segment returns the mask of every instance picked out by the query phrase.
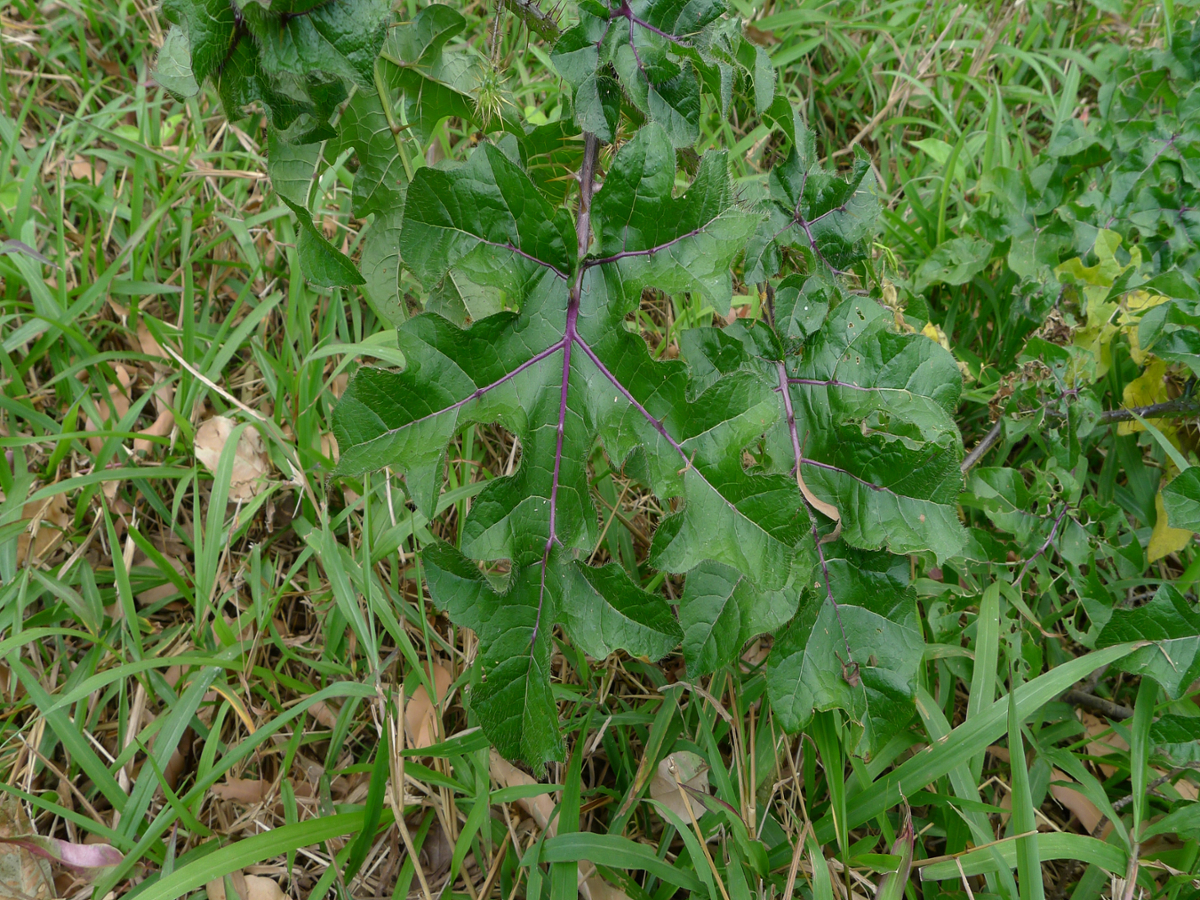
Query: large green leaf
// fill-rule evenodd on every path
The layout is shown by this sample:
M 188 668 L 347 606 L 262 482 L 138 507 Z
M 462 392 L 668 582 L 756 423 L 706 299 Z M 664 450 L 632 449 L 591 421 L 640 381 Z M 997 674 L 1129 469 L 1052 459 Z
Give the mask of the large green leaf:
M 318 121 L 326 121 L 346 96 L 349 83 L 367 87 L 371 84 L 374 64 L 384 39 L 390 8 L 386 0 L 341 0 L 317 4 L 237 4 L 222 0 L 166 0 L 163 13 L 178 29 L 161 60 L 164 86 L 180 94 L 194 91 L 210 77 L 217 83 L 228 116 L 239 118 L 245 106 L 259 100 L 267 109 L 275 126 L 285 128 L 303 113 L 310 113 Z M 187 80 L 188 60 L 193 83 Z
M 734 661 L 745 643 L 754 636 L 774 631 L 787 623 L 795 612 L 799 592 L 793 584 L 776 591 L 763 591 L 737 569 L 717 562 L 705 561 L 689 572 L 679 607 L 679 625 L 682 630 L 683 651 L 689 677 L 698 678 Z
M 848 297 L 830 313 L 823 328 L 806 342 L 804 355 L 787 360 L 787 380 L 794 407 L 796 435 L 785 435 L 786 425 L 777 429 L 774 442 L 789 467 L 796 465 L 795 444 L 798 439 L 804 478 L 812 492 L 841 511 L 844 540 L 858 548 L 885 548 L 899 554 L 931 549 L 941 561 L 961 551 L 967 536 L 958 518 L 956 503 L 961 486 L 962 439 L 952 418 L 961 388 L 961 376 L 951 355 L 923 335 L 899 334 L 892 329 L 893 317 L 878 304 L 858 297 Z
M 673 0 L 634 0 L 606 7 L 602 2 L 580 5 L 580 22 L 561 36 L 550 58 L 557 70 L 576 92 L 575 117 L 581 128 L 593 131 L 604 141 L 612 141 L 616 124 L 612 106 L 608 105 L 607 71 L 615 71 L 625 95 L 652 121 L 662 126 L 673 147 L 691 146 L 699 138 L 700 78 L 694 62 L 702 64 L 713 55 L 706 52 L 711 40 L 705 30 L 726 12 L 722 0 L 698 0 L 684 4 Z M 767 76 L 755 58 L 764 87 Z M 737 58 L 726 52 L 729 61 Z
M 847 270 L 865 257 L 867 240 L 874 232 L 879 207 L 869 163 L 858 156 L 847 179 L 827 172 L 818 164 L 813 133 L 797 121 L 794 144 L 783 164 L 772 169 L 769 178 L 770 195 L 766 205 L 767 216 L 746 249 L 745 277 L 748 282 L 760 282 L 777 274 L 784 262 L 784 253 L 792 249 L 806 256 L 809 271 L 836 274 Z
M 665 652 L 681 635 L 662 608 L 615 567 L 587 570 L 582 561 L 596 545 L 598 517 L 588 489 L 587 464 L 597 439 L 616 466 L 635 457 L 648 487 L 664 501 L 679 497 L 683 504 L 655 533 L 652 563 L 683 574 L 708 558 L 736 568 L 765 592 L 782 589 L 800 565 L 796 547 L 810 537 L 808 525 L 774 502 L 795 492 L 785 475 L 749 474 L 742 467 L 741 450 L 770 427 L 780 408 L 768 385 L 748 371 L 726 378 L 693 395 L 683 362 L 654 362 L 641 339 L 621 324 L 653 277 L 679 278 L 677 264 L 653 261 L 652 257 L 689 259 L 703 247 L 712 272 L 727 271 L 754 221 L 738 210 L 722 157 L 703 162 L 694 187 L 677 200 L 686 229 L 665 232 L 657 219 L 671 195 L 671 180 L 648 179 L 632 199 L 630 185 L 641 183 L 648 155 L 669 146 L 660 130 L 651 125 L 617 154 L 592 205 L 592 223 L 602 248 L 605 235 L 624 234 L 621 253 L 573 258 L 576 229 L 564 212 L 552 209 L 522 170 L 494 146 L 483 146 L 462 166 L 445 170 L 421 169 L 409 187 L 401 239 L 403 258 L 428 285 L 438 284 L 452 268 L 481 284 L 504 286 L 521 311 L 498 313 L 463 330 L 430 313 L 411 320 L 399 330 L 399 345 L 409 365 L 400 373 L 366 369 L 354 379 L 334 414 L 334 430 L 342 450 L 340 472 L 351 474 L 389 466 L 413 479 L 435 470 L 452 435 L 469 422 L 496 422 L 515 433 L 522 447 L 521 464 L 513 475 L 495 479 L 478 495 L 459 531 L 460 555 L 436 554 L 427 567 L 431 595 L 459 623 L 479 630 L 483 648 L 470 704 L 502 753 L 538 764 L 561 755 L 548 680 L 551 624 L 561 621 L 578 645 L 598 655 L 619 647 L 649 655 Z M 472 561 L 508 561 L 510 571 L 503 589 L 493 587 Z M 728 240 L 712 241 L 709 223 L 719 223 Z M 724 303 L 715 280 L 705 287 Z M 413 497 L 428 504 L 431 496 L 418 490 Z
M 706 153 L 687 195 L 676 199 L 672 194 L 675 153 L 664 131 L 652 127 L 642 131 L 622 149 L 623 166 L 610 172 L 594 204 L 595 215 L 617 227 L 597 233 L 593 254 L 607 265 L 606 277 L 620 279 L 624 296 L 637 297 L 643 288 L 652 286 L 669 293 L 698 292 L 720 313 L 728 313 L 732 290 L 731 273 L 724 247 L 742 245 L 754 227 L 757 217 L 736 201 L 728 175 L 728 163 L 724 153 Z
M 1098 649 L 1129 642 L 1147 642 L 1146 646 L 1134 651 L 1116 665 L 1124 671 L 1154 678 L 1171 697 L 1179 697 L 1184 689 L 1200 676 L 1200 612 L 1170 584 L 1163 584 L 1148 604 L 1134 609 L 1114 609 L 1111 617 L 1097 639 L 1096 645 Z
M 831 285 L 814 291 L 812 275 L 801 290 L 790 291 L 793 310 L 777 308 L 780 324 L 792 334 L 809 332 L 801 355 L 791 353 L 765 328 L 735 324 L 720 331 L 699 328 L 684 334 L 683 345 L 698 382 L 708 383 L 735 371 L 752 370 L 776 390 L 782 414 L 766 437 L 767 469 L 795 474 L 798 465 L 808 491 L 840 512 L 843 540 L 856 547 L 906 553 L 932 549 L 941 561 L 959 552 L 967 538 L 955 508 L 961 486 L 962 440 L 952 417 L 961 388 L 961 376 L 951 355 L 925 336 L 896 333 L 891 314 L 873 301 L 843 294 Z
M 1183 471 L 1164 488 L 1162 493 L 1163 501 L 1171 527 L 1196 532 L 1200 531 L 1200 467 L 1193 466 Z
M 809 722 L 814 711 L 842 708 L 860 726 L 857 752 L 870 752 L 883 744 L 911 718 L 916 687 L 924 651 L 914 594 L 907 584 L 908 561 L 882 553 L 851 553 L 826 559 L 826 571 L 817 573 L 816 583 L 805 590 L 798 615 L 778 637 L 768 663 L 767 686 L 773 709 L 786 731 L 797 731 Z

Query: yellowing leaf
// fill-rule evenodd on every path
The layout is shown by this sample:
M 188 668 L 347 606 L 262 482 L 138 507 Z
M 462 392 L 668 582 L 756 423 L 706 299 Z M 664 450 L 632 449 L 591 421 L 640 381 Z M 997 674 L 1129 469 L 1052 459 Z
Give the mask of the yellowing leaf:
M 1169 400 L 1165 378 L 1168 366 L 1165 361 L 1154 359 L 1146 368 L 1140 376 L 1127 384 L 1123 390 L 1122 405 L 1127 408 L 1143 407 Z M 1136 420 L 1118 423 L 1118 435 L 1126 435 L 1144 431 L 1144 426 Z M 1173 427 L 1164 428 L 1164 420 L 1157 419 L 1152 422 L 1178 446 Z
M 1169 300 L 1162 295 L 1153 295 L 1142 289 L 1127 293 L 1121 302 L 1122 310 L 1119 320 L 1126 333 L 1129 342 L 1131 358 L 1139 365 L 1145 365 L 1150 356 L 1148 352 L 1142 349 L 1138 337 L 1138 327 L 1142 315 L 1149 310 Z
M 941 327 L 930 321 L 923 328 L 921 333 L 939 345 L 944 349 L 952 353 L 947 336 Z M 970 372 L 966 363 L 955 358 L 956 364 L 964 379 L 968 381 L 973 380 L 974 376 Z M 898 325 L 902 320 L 902 316 L 897 312 L 896 317 Z M 905 326 L 909 331 L 914 330 L 909 327 Z
M 944 331 L 930 320 L 922 329 L 923 334 L 947 350 L 950 350 L 948 339 Z
M 1148 547 L 1148 558 L 1151 563 L 1184 549 L 1192 539 L 1193 533 L 1184 529 L 1173 528 L 1168 525 L 1162 491 L 1160 490 L 1155 497 L 1156 519 Z
M 1122 241 L 1121 236 L 1116 232 L 1103 228 L 1098 234 L 1093 249 L 1099 263 L 1093 266 L 1085 266 L 1081 257 L 1077 257 L 1060 264 L 1055 270 L 1056 276 L 1069 275 L 1078 283 L 1109 288 L 1128 267 L 1141 265 L 1141 250 L 1135 246 L 1130 249 L 1130 264 L 1121 266 L 1115 255 Z
M 1083 288 L 1086 305 L 1086 324 L 1075 333 L 1073 344 L 1089 352 L 1094 358 L 1096 365 L 1094 378 L 1099 379 L 1106 374 L 1111 363 L 1111 340 L 1120 330 L 1111 320 L 1120 307 L 1116 302 L 1107 302 L 1108 286 Z

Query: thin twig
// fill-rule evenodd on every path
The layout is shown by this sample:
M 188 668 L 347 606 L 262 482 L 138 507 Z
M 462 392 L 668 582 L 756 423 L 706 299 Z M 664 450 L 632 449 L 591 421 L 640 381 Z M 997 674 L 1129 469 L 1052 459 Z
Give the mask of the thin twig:
M 1109 718 L 1122 720 L 1131 718 L 1134 714 L 1133 710 L 1112 701 L 1081 690 L 1069 690 L 1060 697 L 1063 701 L 1073 705 L 1085 707 L 1099 712 Z
M 998 441 L 1002 432 L 1003 420 L 998 420 L 984 437 L 966 457 L 961 464 L 961 470 L 965 475 Z
M 1170 401 L 1139 407 L 1104 410 L 1099 415 L 1098 424 L 1107 425 L 1135 420 L 1139 416 L 1143 418 L 1200 416 L 1200 396 L 1184 396 Z M 1000 440 L 1004 419 L 995 423 L 985 436 L 965 458 L 961 466 L 961 471 L 965 474 Z M 1047 415 L 1058 419 L 1065 418 L 1061 412 L 1042 408 Z

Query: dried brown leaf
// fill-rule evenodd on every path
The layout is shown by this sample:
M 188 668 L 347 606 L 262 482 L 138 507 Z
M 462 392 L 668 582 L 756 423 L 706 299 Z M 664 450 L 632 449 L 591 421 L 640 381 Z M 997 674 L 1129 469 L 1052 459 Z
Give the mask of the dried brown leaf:
M 257 430 L 252 426 L 243 430 L 235 451 L 235 457 L 229 491 L 229 500 L 234 501 L 245 501 L 251 499 L 265 488 L 270 465 L 262 438 Z M 202 424 L 197 431 L 194 445 L 196 458 L 211 472 L 216 471 L 223 449 L 231 436 L 236 424 L 234 420 L 223 416 L 214 416 Z
M 414 692 L 405 709 L 405 721 L 408 745 L 415 749 L 428 747 L 436 743 L 441 732 L 441 723 L 436 704 L 441 704 L 453 681 L 450 671 L 440 664 L 432 663 L 430 667 L 432 671 L 434 686 L 437 696 L 436 703 L 431 700 L 424 685 L 419 686 Z
M 23 520 L 29 522 L 28 530 L 18 536 L 17 549 L 17 566 L 38 563 L 58 546 L 72 521 L 65 494 L 57 494 L 45 500 L 25 504 L 22 514 Z
M 27 900 L 31 898 L 46 900 L 54 896 L 52 871 L 48 861 L 37 857 L 21 846 L 0 843 L 0 900 Z M 0 838 L 33 832 L 32 824 L 26 815 L 19 800 L 3 793 L 0 797 Z
M 69 162 L 69 171 L 73 179 L 87 181 L 94 185 L 98 185 L 107 169 L 107 163 L 104 159 L 92 158 L 86 158 L 81 155 L 77 155 Z
M 212 794 L 220 799 L 237 802 L 247 806 L 265 802 L 271 790 L 271 783 L 261 779 L 249 779 L 231 778 L 222 783 L 214 785 L 210 789 Z
M 237 893 L 228 900 L 288 900 L 288 896 L 273 879 L 261 876 L 244 874 L 240 871 L 229 876 Z M 227 895 L 225 879 L 216 879 L 205 885 L 209 900 L 227 900 Z
M 702 802 L 688 794 L 687 787 L 702 793 L 709 793 L 709 766 L 702 756 L 690 751 L 677 751 L 660 761 L 655 774 L 650 783 L 649 794 L 651 798 L 661 803 L 685 821 L 689 821 L 689 806 L 692 814 L 698 819 L 705 813 Z M 681 793 L 677 779 L 685 786 Z

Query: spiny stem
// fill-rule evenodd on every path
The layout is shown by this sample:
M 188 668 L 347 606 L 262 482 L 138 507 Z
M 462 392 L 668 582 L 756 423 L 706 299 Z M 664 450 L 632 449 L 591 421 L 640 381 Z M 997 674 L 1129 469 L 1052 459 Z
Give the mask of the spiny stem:
M 585 145 L 584 154 L 579 174 L 580 184 L 580 198 L 577 216 L 577 227 L 579 272 L 576 283 L 581 283 L 583 262 L 587 254 L 591 238 L 590 213 L 595 177 L 596 162 L 598 154 L 599 141 L 596 135 L 585 131 L 584 136 Z
M 380 59 L 376 59 L 373 70 L 374 82 L 385 117 L 393 135 L 397 150 L 408 180 L 412 180 L 414 173 L 401 137 L 402 129 L 395 119 L 394 112 L 391 107 L 391 96 L 382 76 Z

